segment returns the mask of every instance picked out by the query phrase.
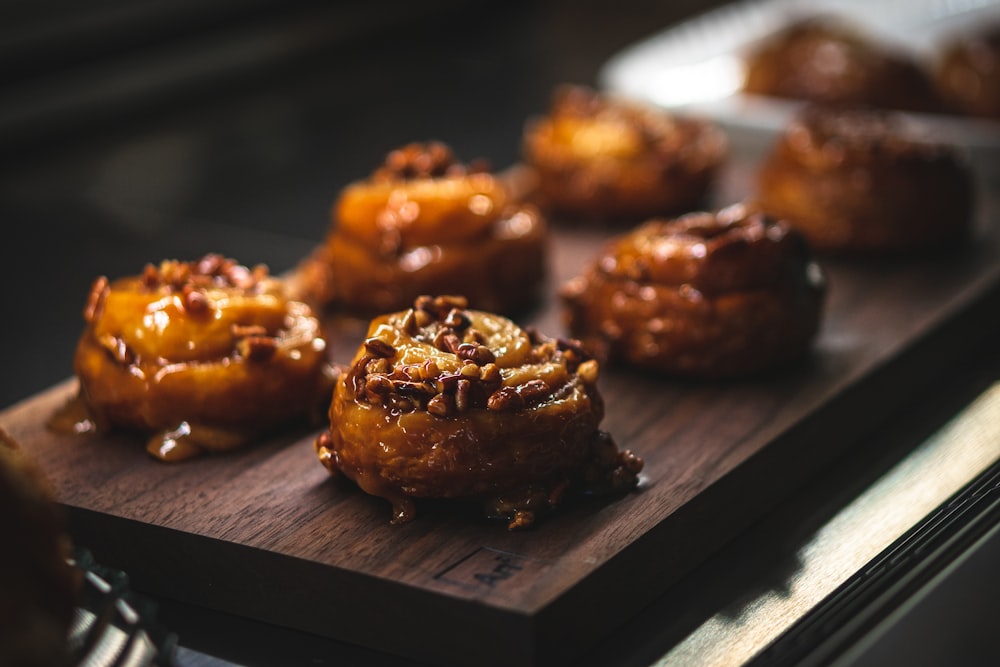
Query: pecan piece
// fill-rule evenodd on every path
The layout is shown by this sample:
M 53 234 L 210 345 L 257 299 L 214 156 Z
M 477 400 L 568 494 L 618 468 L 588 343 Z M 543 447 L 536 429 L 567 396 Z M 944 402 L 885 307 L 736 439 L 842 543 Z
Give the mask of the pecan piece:
M 373 356 L 379 358 L 392 358 L 396 353 L 396 349 L 390 344 L 376 337 L 372 337 L 364 340 L 364 345 L 367 352 Z

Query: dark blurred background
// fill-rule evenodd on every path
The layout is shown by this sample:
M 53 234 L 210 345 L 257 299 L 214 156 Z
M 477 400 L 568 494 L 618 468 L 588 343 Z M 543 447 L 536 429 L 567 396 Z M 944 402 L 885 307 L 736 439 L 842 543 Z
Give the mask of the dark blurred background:
M 594 84 L 600 66 L 623 47 L 722 2 L 691 0 L 571 0 L 484 2 L 380 0 L 93 0 L 6 0 L 0 3 L 0 206 L 4 235 L 0 252 L 4 322 L 0 359 L 0 408 L 31 395 L 72 374 L 72 351 L 82 326 L 81 310 L 93 278 L 138 273 L 145 263 L 171 257 L 186 259 L 208 251 L 223 252 L 249 264 L 265 261 L 275 273 L 291 268 L 326 232 L 330 204 L 344 184 L 368 174 L 390 148 L 412 141 L 436 139 L 450 143 L 461 159 L 486 158 L 498 170 L 518 161 L 524 121 L 546 107 L 553 88 L 563 82 Z

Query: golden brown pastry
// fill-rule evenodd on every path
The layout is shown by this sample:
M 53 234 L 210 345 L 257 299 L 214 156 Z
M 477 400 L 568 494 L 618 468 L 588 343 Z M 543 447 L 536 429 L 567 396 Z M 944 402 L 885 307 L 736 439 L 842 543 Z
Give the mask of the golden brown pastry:
M 605 408 L 597 388 L 598 364 L 573 341 L 556 341 L 522 329 L 504 317 L 468 308 L 464 297 L 422 296 L 407 310 L 375 317 L 350 369 L 339 378 L 330 409 L 331 428 L 315 441 L 319 460 L 333 473 L 340 472 L 368 493 L 392 502 L 393 524 L 414 519 L 416 498 L 443 498 L 482 502 L 488 516 L 505 520 L 511 530 L 532 525 L 538 513 L 559 504 L 567 493 L 607 493 L 635 488 L 642 461 L 628 451 L 619 451 L 610 436 L 598 428 Z
M 922 65 L 908 55 L 892 49 L 855 25 L 831 17 L 821 16 L 798 20 L 763 41 L 744 57 L 746 68 L 744 92 L 819 103 L 860 104 L 884 108 L 926 112 L 940 111 L 942 106 L 935 92 L 930 75 Z
M 365 316 L 405 308 L 423 293 L 461 293 L 479 308 L 512 314 L 535 304 L 547 272 L 548 227 L 536 207 L 518 201 L 505 180 L 488 171 L 484 165 L 459 163 L 449 147 L 439 142 L 414 143 L 388 153 L 385 163 L 367 179 L 347 185 L 334 205 L 332 227 L 324 243 L 301 266 L 295 281 L 305 298 L 322 307 L 331 306 Z
M 941 47 L 940 56 L 935 66 L 934 73 L 937 89 L 951 111 L 961 114 L 986 118 L 1000 118 L 1000 24 L 988 26 L 978 31 L 956 37 Z
M 25 667 L 68 667 L 70 663 L 68 640 L 70 624 L 77 603 L 78 575 L 68 561 L 72 546 L 64 524 L 64 517 L 42 472 L 28 455 L 8 433 L 0 428 L 0 529 L 4 545 L 0 552 L 0 664 Z
M 319 417 L 332 391 L 333 373 L 319 322 L 308 305 L 287 298 L 282 281 L 270 276 L 264 265 L 251 270 L 229 258 L 210 253 L 191 263 L 167 259 L 158 266 L 148 265 L 142 274 L 110 281 L 102 276 L 95 281 L 84 314 L 87 325 L 78 343 L 74 363 L 82 401 L 92 425 L 98 430 L 127 429 L 153 434 L 147 448 L 155 456 L 172 462 L 204 451 L 221 452 L 243 446 L 274 427 L 295 420 Z
M 579 218 L 631 222 L 657 215 L 686 212 L 703 204 L 727 155 L 727 139 L 723 130 L 704 120 L 680 116 L 640 102 L 601 94 L 585 86 L 565 85 L 555 91 L 548 115 L 531 119 L 526 125 L 523 146 L 524 162 L 537 172 L 539 202 L 554 214 Z
M 804 238 L 786 225 L 738 203 L 715 213 L 697 212 L 674 219 L 654 219 L 610 241 L 583 273 L 567 282 L 561 290 L 568 330 L 600 358 L 671 376 L 706 379 L 742 376 L 766 370 L 803 354 L 818 330 L 826 288 L 821 270 L 811 259 Z
M 900 115 L 884 110 L 811 106 L 799 113 L 779 138 L 757 173 L 757 201 L 764 211 L 787 222 L 805 234 L 815 252 L 825 254 L 850 254 L 904 252 L 929 247 L 958 237 L 968 229 L 974 206 L 973 176 L 970 168 L 955 148 L 932 141 Z

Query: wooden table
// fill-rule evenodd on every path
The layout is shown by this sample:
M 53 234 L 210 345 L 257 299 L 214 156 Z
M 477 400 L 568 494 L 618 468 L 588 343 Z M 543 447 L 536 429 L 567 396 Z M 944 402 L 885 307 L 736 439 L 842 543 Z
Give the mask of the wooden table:
M 606 431 L 646 460 L 639 491 L 618 500 L 584 502 L 555 513 L 527 532 L 508 532 L 465 511 L 435 508 L 408 525 L 391 526 L 387 504 L 328 478 L 311 449 L 315 431 L 291 431 L 238 453 L 173 465 L 156 463 L 131 436 L 59 436 L 45 429 L 46 418 L 76 391 L 73 379 L 0 413 L 2 425 L 42 462 L 71 518 L 74 536 L 104 562 L 127 571 L 140 589 L 215 609 L 441 664 L 543 664 L 579 657 L 589 646 L 577 638 L 600 639 L 841 454 L 882 415 L 901 406 L 995 324 L 1000 300 L 1000 249 L 995 231 L 984 225 L 973 244 L 940 256 L 877 262 L 824 262 L 832 289 L 821 333 L 808 360 L 760 379 L 699 384 L 652 377 L 627 369 L 606 369 L 599 386 L 607 401 Z M 555 233 L 552 288 L 575 274 L 608 234 L 562 228 Z M 347 360 L 359 343 L 364 329 L 350 320 L 334 330 L 333 358 Z M 529 321 L 543 331 L 562 334 L 559 305 L 552 299 Z

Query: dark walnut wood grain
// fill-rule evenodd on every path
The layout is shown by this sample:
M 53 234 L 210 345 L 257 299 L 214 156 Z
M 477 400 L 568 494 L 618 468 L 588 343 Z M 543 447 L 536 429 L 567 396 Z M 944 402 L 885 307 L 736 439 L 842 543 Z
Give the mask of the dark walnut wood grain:
M 974 337 L 997 334 L 1000 299 L 1000 253 L 995 232 L 980 229 L 974 243 L 937 257 L 827 264 L 831 298 L 814 352 L 795 367 L 750 381 L 706 383 L 672 381 L 622 369 L 604 369 L 599 384 L 608 404 L 604 428 L 646 460 L 639 491 L 621 498 L 577 502 L 543 518 L 534 529 L 517 533 L 479 517 L 478 510 L 446 503 L 425 505 L 412 523 L 390 526 L 388 504 L 328 475 L 312 451 L 314 431 L 285 432 L 240 452 L 171 465 L 152 460 L 137 437 L 63 437 L 46 431 L 43 423 L 76 389 L 73 379 L 0 413 L 0 423 L 41 461 L 69 512 L 74 538 L 107 564 L 127 570 L 138 589 L 431 662 L 445 664 L 546 664 L 571 659 L 587 648 L 581 637 L 597 640 L 640 609 L 685 572 L 845 450 L 884 413 L 934 378 Z M 581 267 L 603 240 L 601 232 L 557 230 L 549 292 Z M 345 362 L 363 335 L 363 322 L 336 322 L 335 360 Z M 551 301 L 523 321 L 555 335 L 563 333 L 558 307 Z

